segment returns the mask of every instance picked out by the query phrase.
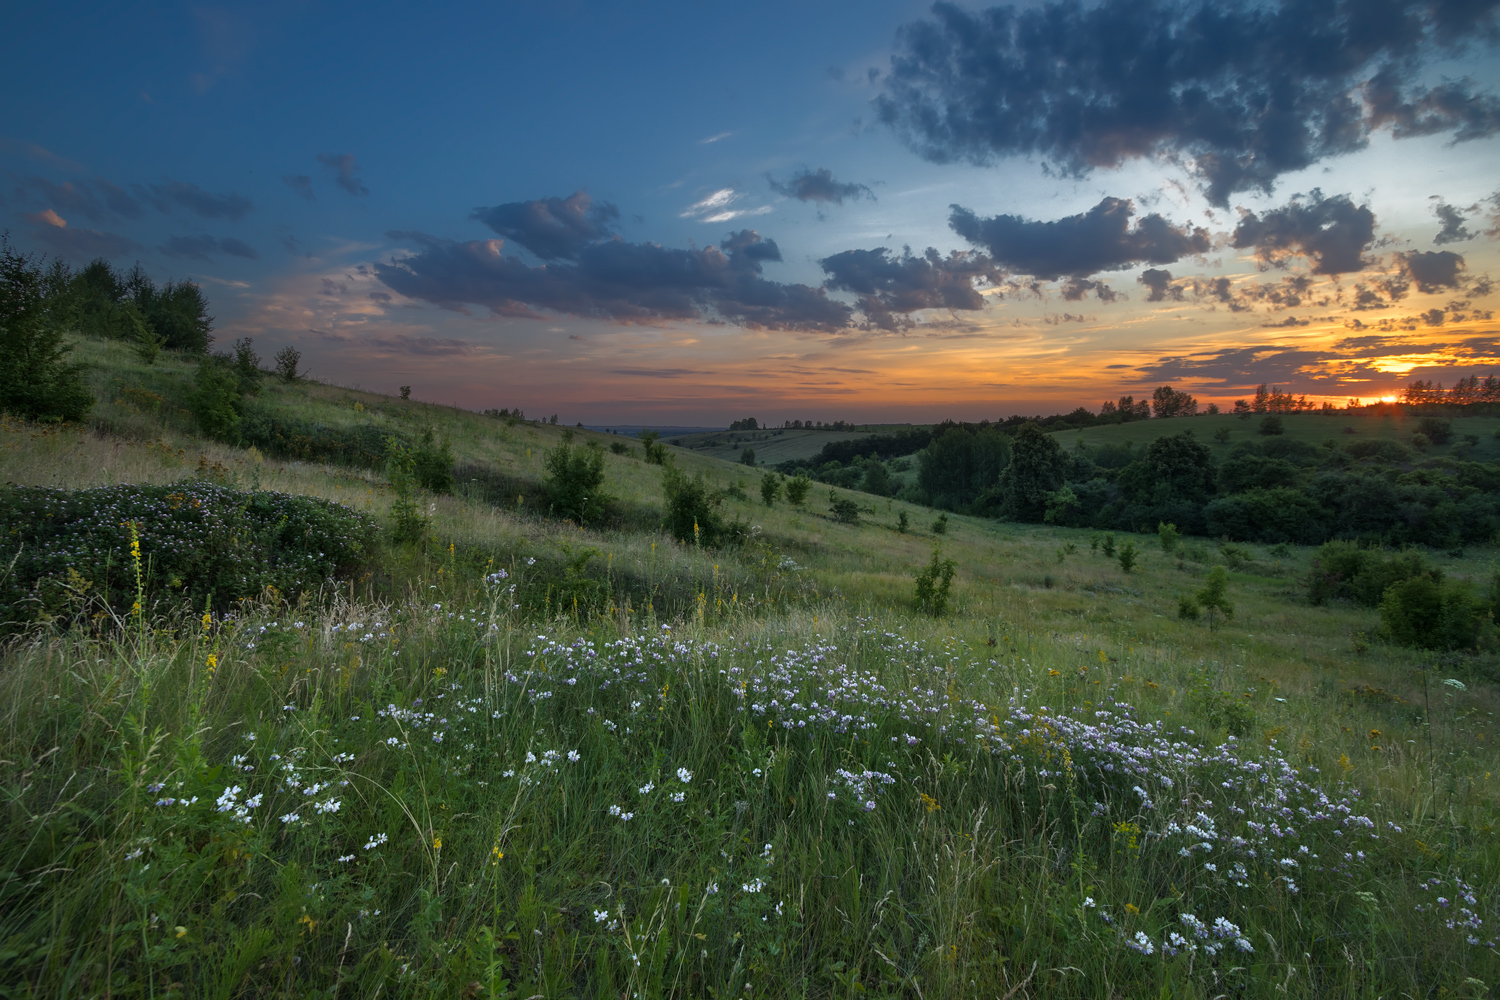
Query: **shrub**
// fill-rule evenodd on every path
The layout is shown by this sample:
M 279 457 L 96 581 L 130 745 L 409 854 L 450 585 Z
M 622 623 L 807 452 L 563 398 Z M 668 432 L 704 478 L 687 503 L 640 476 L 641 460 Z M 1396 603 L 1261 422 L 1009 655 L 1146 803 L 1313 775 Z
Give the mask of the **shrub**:
M 245 395 L 257 395 L 260 389 L 262 375 L 259 355 L 254 351 L 251 338 L 246 337 L 235 340 L 232 345 L 232 364 L 239 383 L 240 392 Z
M 802 507 L 813 483 L 806 475 L 798 475 L 788 481 L 785 485 L 786 500 L 795 507 Z
M 549 475 L 546 487 L 551 498 L 554 515 L 583 525 L 595 522 L 603 516 L 608 498 L 603 490 L 604 474 L 604 451 L 595 441 L 579 447 L 566 438 L 548 453 L 544 463 Z
M 1448 443 L 1452 436 L 1452 424 L 1451 420 L 1430 416 L 1419 419 L 1416 431 L 1424 435 L 1433 444 L 1442 445 Z
M 291 345 L 287 345 L 277 352 L 274 358 L 274 365 L 276 373 L 284 383 L 292 384 L 304 377 L 299 371 L 301 352 Z
M 129 611 L 136 598 L 136 568 L 130 555 L 132 523 L 141 547 L 141 583 L 147 605 L 228 608 L 238 599 L 260 595 L 269 587 L 289 600 L 357 567 L 368 555 L 378 528 L 373 519 L 328 500 L 266 491 L 242 492 L 199 480 L 166 485 L 123 485 L 75 491 L 42 487 L 0 486 L 0 557 L 11 569 L 0 582 L 0 628 L 9 630 L 24 622 L 80 614 L 90 602 L 100 602 L 118 614 Z
M 1174 551 L 1182 535 L 1174 523 L 1158 522 L 1158 535 L 1161 546 L 1164 552 L 1170 553 Z
M 751 466 L 756 465 L 756 457 L 753 448 L 746 447 L 742 452 L 740 458 L 740 464 Z
M 1178 618 L 1185 620 L 1198 620 L 1201 616 L 1202 610 L 1194 598 L 1190 596 L 1184 595 L 1178 597 Z
M 252 405 L 244 408 L 240 416 L 239 435 L 244 444 L 256 446 L 265 454 L 308 461 L 327 461 L 375 469 L 381 468 L 387 459 L 387 442 L 393 437 L 404 443 L 404 438 L 373 424 L 336 427 L 275 415 L 271 411 Z
M 1467 581 L 1441 580 L 1430 574 L 1423 574 L 1394 583 L 1384 592 L 1379 605 L 1382 635 L 1393 644 L 1410 647 L 1447 650 L 1473 648 L 1477 645 L 1482 631 L 1490 619 L 1489 609 Z
M 907 512 L 903 510 L 898 514 L 897 528 L 898 532 L 904 534 L 909 530 L 909 518 Z
M 66 360 L 71 347 L 64 342 L 62 306 L 68 270 L 58 262 L 45 271 L 39 258 L 14 251 L 5 237 L 0 235 L 0 360 L 0 410 L 25 418 L 41 420 L 81 420 L 95 401 L 85 384 L 81 366 Z
M 1107 533 L 1102 540 L 1101 545 L 1101 551 L 1106 558 L 1114 558 L 1116 551 L 1116 540 L 1113 533 Z
M 412 471 L 416 481 L 422 488 L 437 494 L 451 494 L 454 485 L 453 458 L 449 442 L 446 438 L 439 444 L 434 444 L 434 431 L 429 427 L 423 433 L 417 445 L 411 449 Z
M 709 484 L 701 472 L 692 478 L 673 465 L 666 465 L 663 470 L 663 488 L 666 528 L 679 542 L 712 546 L 736 537 L 740 534 L 739 525 L 726 524 L 719 510 L 722 498 Z
M 1268 415 L 1261 420 L 1258 431 L 1261 435 L 1272 436 L 1280 435 L 1284 433 L 1284 428 L 1282 419 L 1278 416 L 1272 415 Z
M 1232 619 L 1234 615 L 1234 607 L 1227 594 L 1228 576 L 1224 566 L 1216 565 L 1210 571 L 1204 586 L 1193 595 L 1193 601 L 1200 609 L 1208 614 L 1210 627 L 1214 627 L 1214 611 L 1220 612 L 1226 619 Z
M 834 491 L 829 491 L 830 512 L 836 521 L 847 524 L 858 524 L 860 513 L 858 504 L 850 498 L 837 496 Z
M 953 560 L 941 558 L 940 548 L 935 547 L 929 564 L 917 572 L 915 579 L 915 599 L 919 609 L 935 617 L 939 617 L 946 613 L 952 580 L 957 566 Z
M 187 396 L 188 407 L 203 433 L 218 440 L 233 442 L 239 440 L 241 390 L 239 378 L 234 370 L 217 358 L 210 357 L 200 360 L 192 387 Z
M 1137 557 L 1137 549 L 1133 541 L 1127 541 L 1118 549 L 1117 558 L 1123 572 L 1130 573 L 1134 567 Z
M 760 484 L 760 493 L 765 506 L 772 507 L 780 494 L 782 487 L 782 479 L 775 473 L 768 471 L 763 474 Z
M 610 444 L 610 450 L 613 454 L 620 455 L 628 455 L 631 451 L 630 447 L 625 443 L 621 441 L 612 441 Z
M 931 531 L 934 535 L 939 536 L 945 535 L 948 527 L 949 521 L 946 513 L 940 513 L 931 526 Z
M 643 445 L 644 457 L 649 464 L 666 465 L 668 454 L 665 445 L 659 442 L 659 432 L 652 430 L 642 430 L 639 435 Z
M 1310 603 L 1320 605 L 1331 599 L 1344 598 L 1369 607 L 1377 606 L 1391 585 L 1419 576 L 1429 576 L 1439 582 L 1442 578 L 1441 569 L 1428 565 L 1421 553 L 1410 551 L 1387 557 L 1377 550 L 1360 548 L 1356 543 L 1345 541 L 1331 541 L 1320 547 L 1313 559 L 1307 579 L 1307 590 Z
M 395 497 L 388 515 L 390 536 L 398 544 L 421 542 L 427 535 L 428 519 L 420 501 L 415 473 L 415 461 L 412 450 L 392 437 L 388 442 L 387 476 Z

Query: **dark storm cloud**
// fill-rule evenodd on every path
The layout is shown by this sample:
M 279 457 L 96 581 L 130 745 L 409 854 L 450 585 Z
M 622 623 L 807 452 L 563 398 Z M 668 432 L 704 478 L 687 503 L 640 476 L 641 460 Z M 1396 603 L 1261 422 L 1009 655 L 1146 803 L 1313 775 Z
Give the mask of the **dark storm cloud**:
M 945 257 L 932 247 L 919 257 L 907 249 L 898 255 L 881 246 L 872 250 L 848 250 L 820 260 L 820 265 L 830 276 L 824 284 L 828 289 L 856 294 L 858 307 L 871 325 L 888 331 L 912 327 L 911 314 L 921 309 L 942 308 L 965 311 L 983 309 L 985 299 L 975 285 L 998 285 L 1006 276 L 984 253 L 954 251 Z
M 1360 271 L 1372 262 L 1362 256 L 1374 239 L 1375 217 L 1367 206 L 1355 206 L 1346 194 L 1325 199 L 1319 189 L 1313 189 L 1307 196 L 1295 195 L 1287 204 L 1258 216 L 1252 212 L 1245 213 L 1234 231 L 1232 245 L 1237 249 L 1253 248 L 1264 266 L 1282 266 L 1292 257 L 1310 257 L 1313 273 L 1332 275 Z
M 902 27 L 883 93 L 876 101 L 877 115 L 930 161 L 987 163 L 1003 156 L 1037 156 L 1074 175 L 1140 158 L 1178 157 L 1197 174 L 1211 203 L 1226 207 L 1232 193 L 1255 189 L 1269 192 L 1278 176 L 1365 146 L 1373 129 L 1389 128 L 1398 136 L 1451 132 L 1456 142 L 1500 132 L 1500 102 L 1463 81 L 1425 87 L 1433 59 L 1495 44 L 1497 19 L 1495 0 L 1307 0 L 1199 2 L 1195 0 L 1140 0 L 1086 5 L 1068 0 L 1045 0 L 1033 7 L 1004 6 L 971 13 L 947 2 L 935 5 L 931 17 Z
M 1460 273 L 1465 269 L 1465 260 L 1462 255 L 1449 251 L 1413 251 L 1397 254 L 1402 270 L 1416 285 L 1419 291 L 1425 293 L 1435 292 L 1445 288 L 1458 288 L 1461 283 Z
M 231 238 L 217 239 L 208 235 L 180 236 L 170 238 L 158 249 L 167 256 L 211 262 L 213 253 L 222 253 L 242 258 L 253 259 L 258 258 L 258 254 L 253 247 L 237 239 Z
M 1443 225 L 1432 241 L 1436 245 L 1473 240 L 1476 234 L 1468 230 L 1465 223 L 1469 214 L 1478 211 L 1478 205 L 1471 206 L 1466 210 L 1449 204 L 1439 199 L 1433 207 L 1433 213 Z
M 1169 271 L 1160 269 L 1147 269 L 1140 274 L 1137 280 L 1141 284 L 1147 287 L 1149 291 L 1146 301 L 1151 302 L 1158 302 L 1167 300 L 1182 301 L 1184 296 L 1183 288 L 1172 285 L 1172 276 Z
M 847 199 L 852 200 L 863 196 L 874 200 L 874 194 L 868 186 L 859 183 L 837 181 L 827 168 L 820 168 L 816 171 L 810 171 L 805 168 L 794 174 L 787 182 L 779 182 L 767 175 L 768 182 L 774 192 L 806 202 L 813 201 L 841 204 Z
M 351 195 L 360 196 L 368 195 L 369 191 L 362 179 L 357 175 L 359 168 L 353 155 L 346 153 L 342 154 L 324 153 L 317 156 L 318 162 L 334 170 L 336 184 Z
M 482 222 L 500 235 L 521 245 L 543 260 L 575 259 L 579 251 L 591 244 L 613 237 L 612 224 L 620 218 L 619 208 L 607 202 L 594 203 L 586 192 L 578 191 L 564 199 L 555 197 L 474 209 L 470 217 Z
M 680 249 L 614 240 L 582 246 L 570 262 L 530 267 L 517 257 L 503 255 L 500 240 L 456 242 L 413 233 L 391 233 L 391 238 L 417 244 L 419 251 L 404 259 L 374 265 L 377 277 L 395 292 L 461 311 L 470 304 L 483 305 L 496 315 L 537 316 L 540 310 L 625 323 L 649 323 L 678 320 L 727 323 L 753 328 L 836 331 L 849 326 L 851 308 L 826 296 L 824 289 L 769 281 L 761 276 L 763 262 L 781 259 L 775 243 L 747 230 L 732 234 L 720 246 Z
M 284 184 L 301 197 L 309 201 L 316 200 L 312 187 L 312 177 L 304 174 L 297 175 L 289 174 L 282 177 Z
M 1083 278 L 1096 272 L 1128 268 L 1141 263 L 1170 264 L 1183 257 L 1207 252 L 1212 245 L 1206 229 L 1175 226 L 1158 214 L 1146 215 L 1131 227 L 1134 205 L 1130 200 L 1107 197 L 1088 212 L 1049 222 L 1031 221 L 1012 214 L 981 218 L 962 206 L 951 205 L 950 228 L 970 242 L 986 249 L 997 264 L 1045 281 L 1067 276 Z
M 205 219 L 223 218 L 232 221 L 237 221 L 253 210 L 253 205 L 249 199 L 237 193 L 229 192 L 213 194 L 189 182 L 175 181 L 162 185 L 151 185 L 149 189 L 152 202 L 161 212 L 170 212 L 173 205 L 180 206 Z

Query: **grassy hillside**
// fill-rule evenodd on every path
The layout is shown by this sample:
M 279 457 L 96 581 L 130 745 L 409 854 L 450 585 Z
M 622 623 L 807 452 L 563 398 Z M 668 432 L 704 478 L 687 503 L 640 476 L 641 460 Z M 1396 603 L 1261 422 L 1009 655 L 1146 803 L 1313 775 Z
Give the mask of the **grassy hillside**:
M 1116 533 L 1138 556 L 1128 573 L 1096 533 L 949 516 L 945 534 L 933 535 L 934 511 L 858 493 L 859 524 L 833 521 L 825 486 L 801 509 L 759 503 L 752 471 L 689 448 L 668 449 L 679 468 L 748 493 L 724 509 L 750 526 L 746 542 L 715 550 L 679 543 L 661 530 L 662 471 L 634 450 L 605 456 L 606 488 L 620 501 L 606 526 L 581 530 L 528 503 L 564 430 L 332 387 L 268 383 L 251 405 L 321 426 L 447 436 L 462 475 L 454 495 L 423 498 L 433 521 L 424 545 L 380 544 L 363 572 L 289 605 L 272 594 L 200 625 L 123 618 L 36 628 L 5 646 L 0 671 L 0 777 L 7 796 L 0 864 L 0 995 L 14 996 L 1202 996 L 1484 996 L 1499 978 L 1496 709 L 1500 661 L 1491 653 L 1425 653 L 1382 644 L 1375 611 L 1339 602 L 1315 608 L 1303 597 L 1310 550 L 1188 541 L 1169 554 L 1152 538 Z M 208 478 L 234 487 L 319 495 L 387 520 L 394 494 L 383 470 L 278 458 L 198 437 L 179 404 L 192 369 L 170 358 L 148 368 L 115 344 L 82 343 L 100 398 L 88 428 L 0 421 L 0 482 L 71 487 Z M 1181 620 L 1176 608 L 1220 564 L 1228 568 L 1232 621 Z M 913 579 L 939 548 L 955 572 L 945 615 L 918 609 Z M 1215 417 L 1084 430 L 1090 444 L 1188 425 L 1210 441 Z M 1451 578 L 1486 578 L 1495 553 L 1429 554 Z M 1288 435 L 1344 422 L 1311 415 L 1286 418 Z
M 745 447 L 754 449 L 758 464 L 773 466 L 786 461 L 815 458 L 827 443 L 859 440 L 896 429 L 904 429 L 907 425 L 863 425 L 860 431 L 842 431 L 815 429 L 768 428 L 751 431 L 732 431 L 674 436 L 670 439 L 674 445 L 729 462 L 738 462 Z

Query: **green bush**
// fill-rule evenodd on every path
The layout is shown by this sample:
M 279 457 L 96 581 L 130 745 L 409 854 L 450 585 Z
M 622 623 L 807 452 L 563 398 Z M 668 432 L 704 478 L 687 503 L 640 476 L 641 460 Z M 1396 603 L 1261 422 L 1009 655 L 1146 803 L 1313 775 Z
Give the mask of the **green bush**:
M 604 515 L 608 498 L 603 489 L 604 475 L 604 451 L 595 441 L 579 447 L 566 437 L 547 454 L 544 465 L 549 474 L 546 488 L 550 497 L 554 516 L 574 521 L 581 525 L 594 523 Z
M 812 484 L 811 479 L 804 475 L 798 475 L 787 481 L 785 488 L 786 501 L 795 507 L 801 507 L 805 501 Z
M 1159 522 L 1158 527 L 1159 541 L 1164 552 L 1170 553 L 1174 551 L 1181 537 L 1181 533 L 1174 523 Z
M 736 522 L 726 522 L 719 510 L 723 498 L 707 481 L 702 473 L 690 477 L 672 464 L 667 464 L 663 470 L 663 487 L 666 527 L 673 537 L 684 543 L 712 546 L 735 540 L 742 536 L 743 528 Z
M 455 482 L 453 469 L 454 461 L 449 441 L 445 438 L 441 443 L 435 443 L 433 430 L 429 427 L 423 433 L 416 446 L 411 449 L 412 471 L 416 481 L 422 488 L 437 494 L 452 494 Z
M 643 452 L 645 460 L 650 464 L 665 465 L 668 460 L 668 453 L 665 445 L 658 440 L 659 432 L 652 430 L 644 430 L 639 433 L 639 437 L 643 444 Z
M 953 560 L 941 558 L 940 548 L 934 547 L 930 563 L 917 573 L 915 579 L 915 599 L 919 609 L 935 617 L 939 617 L 946 613 L 952 580 L 957 566 Z
M 30 486 L 0 486 L 0 561 L 11 568 L 0 581 L 0 629 L 10 631 L 26 623 L 80 614 L 97 602 L 119 614 L 130 612 L 137 596 L 136 567 L 131 555 L 131 524 L 139 541 L 141 584 L 147 607 L 164 610 L 171 604 L 227 609 L 238 599 L 262 594 L 269 586 L 289 600 L 355 568 L 367 556 L 378 529 L 373 519 L 327 500 L 266 491 L 242 492 L 198 480 L 166 485 L 123 485 L 76 491 Z
M 240 378 L 233 368 L 216 358 L 205 358 L 199 363 L 192 388 L 187 397 L 188 408 L 204 434 L 219 440 L 233 442 L 239 441 L 241 387 Z
M 1134 542 L 1128 541 L 1121 545 L 1117 553 L 1117 559 L 1123 572 L 1130 573 L 1134 566 L 1138 556 L 1138 552 Z
M 421 542 L 426 538 L 429 522 L 420 499 L 415 473 L 415 461 L 412 450 L 392 437 L 388 442 L 387 476 L 395 497 L 388 515 L 390 536 L 398 544 Z
M 860 511 L 858 504 L 850 498 L 837 496 L 834 491 L 830 489 L 829 494 L 830 512 L 836 521 L 846 524 L 855 524 L 859 523 Z
M 49 420 L 81 420 L 95 401 L 85 383 L 80 365 L 66 361 L 71 348 L 63 339 L 64 325 L 68 318 L 66 307 L 67 270 L 60 262 L 45 270 L 37 257 L 16 252 L 5 237 L 0 236 L 0 410 L 28 419 Z
M 308 461 L 324 461 L 375 469 L 381 468 L 387 459 L 387 441 L 393 437 L 402 441 L 402 437 L 373 424 L 337 427 L 275 415 L 271 411 L 252 406 L 241 412 L 240 437 L 245 444 L 255 446 L 265 454 Z
M 1447 650 L 1476 648 L 1483 632 L 1490 623 L 1490 609 L 1466 581 L 1442 580 L 1431 574 L 1422 574 L 1393 583 L 1383 594 L 1379 606 L 1382 636 L 1394 644 L 1409 647 Z
M 1376 607 L 1392 585 L 1418 576 L 1430 576 L 1439 582 L 1442 577 L 1442 570 L 1428 564 L 1420 553 L 1413 551 L 1402 552 L 1388 557 L 1378 550 L 1362 548 L 1354 542 L 1332 541 L 1322 545 L 1314 556 L 1307 579 L 1307 591 L 1310 604 L 1321 605 L 1332 599 L 1347 599 L 1368 607 Z
M 772 471 L 768 471 L 763 474 L 760 484 L 760 493 L 765 506 L 772 507 L 782 490 L 782 477 Z

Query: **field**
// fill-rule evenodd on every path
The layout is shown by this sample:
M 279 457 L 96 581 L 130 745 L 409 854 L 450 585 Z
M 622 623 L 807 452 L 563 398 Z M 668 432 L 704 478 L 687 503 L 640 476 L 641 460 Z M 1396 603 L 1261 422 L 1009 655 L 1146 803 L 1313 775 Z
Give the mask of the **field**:
M 906 429 L 909 425 L 862 425 L 859 431 L 842 431 L 815 429 L 764 428 L 752 431 L 726 431 L 700 434 L 671 436 L 670 440 L 679 447 L 733 463 L 738 462 L 745 447 L 753 449 L 758 464 L 772 466 L 788 461 L 815 458 L 825 445 L 832 442 L 855 441 L 877 434 Z
M 635 448 L 605 455 L 606 487 L 619 501 L 607 525 L 584 530 L 527 505 L 565 431 L 327 386 L 268 382 L 255 405 L 331 427 L 377 426 L 450 438 L 461 479 L 453 495 L 427 497 L 428 541 L 380 546 L 365 572 L 290 604 L 269 593 L 232 614 L 51 623 L 9 641 L 0 670 L 0 777 L 7 796 L 0 866 L 0 996 L 586 996 L 1481 997 L 1498 981 L 1496 655 L 1423 653 L 1382 644 L 1374 610 L 1304 599 L 1311 550 L 1184 540 L 1169 553 L 1152 537 L 1020 525 L 949 515 L 941 535 L 929 509 L 857 493 L 859 524 L 835 522 L 822 485 L 801 509 L 759 502 L 756 473 L 698 449 L 668 448 L 675 464 L 731 492 L 724 511 L 747 525 L 746 541 L 716 549 L 680 543 L 661 530 L 662 472 Z M 0 482 L 71 487 L 208 478 L 233 487 L 320 495 L 387 520 L 394 494 L 382 470 L 281 459 L 199 437 L 176 402 L 192 369 L 172 357 L 147 368 L 120 345 L 82 341 L 100 399 L 87 428 L 0 422 Z M 1061 433 L 1061 443 L 1147 440 L 1181 422 L 1207 442 L 1219 424 L 1248 437 L 1256 422 L 1209 416 Z M 1218 564 L 1228 568 L 1233 619 L 1184 621 L 1176 610 Z M 953 560 L 953 588 L 943 615 L 916 606 L 913 577 L 936 560 Z M 1428 553 L 1451 576 L 1488 580 L 1495 552 Z M 1289 416 L 1286 434 L 1326 434 L 1342 417 Z M 1455 420 L 1487 460 L 1494 428 Z M 1128 572 L 1104 548 L 1130 545 L 1138 558 Z M 769 464 L 782 437 L 749 444 Z M 1403 433 L 1371 422 L 1359 434 Z

